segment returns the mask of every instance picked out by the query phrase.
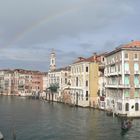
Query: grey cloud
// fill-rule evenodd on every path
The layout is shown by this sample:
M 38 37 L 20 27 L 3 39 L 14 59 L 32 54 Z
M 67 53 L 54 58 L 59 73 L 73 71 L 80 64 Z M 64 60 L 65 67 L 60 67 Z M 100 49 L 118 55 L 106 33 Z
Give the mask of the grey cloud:
M 80 43 L 82 44 L 78 44 L 80 45 L 82 49 L 89 48 L 90 50 L 93 46 L 93 44 L 87 43 Z
M 75 58 L 79 56 L 87 56 L 91 55 L 94 51 L 100 52 L 113 49 L 120 44 L 128 41 L 132 39 L 139 39 L 139 27 L 140 21 L 138 17 L 140 16 L 139 9 L 140 0 L 135 0 L 135 2 L 131 0 L 64 0 L 24 0 L 1 0 L 0 3 L 0 49 L 1 53 L 0 58 L 3 61 L 0 66 L 3 67 L 9 66 L 16 67 L 21 61 L 22 67 L 29 67 L 33 64 L 35 66 L 31 68 L 45 69 L 45 71 L 49 64 L 49 54 L 52 48 L 56 49 L 58 66 L 66 65 L 67 64 L 72 63 Z
M 81 32 L 95 32 L 95 31 L 119 20 L 127 15 L 131 14 L 133 10 L 129 3 L 126 3 L 119 0 L 117 2 L 114 0 L 105 0 L 104 2 L 100 0 L 96 0 L 78 1 L 80 0 L 69 2 L 64 0 L 60 0 L 59 2 L 41 0 L 40 2 L 31 0 L 27 2 L 28 1 L 16 0 L 4 2 L 0 8 L 1 10 L 0 14 L 2 18 L 4 29 L 8 32 L 4 36 L 9 39 L 9 42 L 13 43 L 18 43 L 18 41 L 16 42 L 16 38 L 21 35 L 21 39 L 19 39 L 19 43 L 31 44 L 34 43 L 43 43 L 50 40 L 50 39 L 54 39 L 61 35 L 68 35 L 73 36 L 77 35 Z M 44 21 L 41 25 L 39 24 L 41 20 Z M 53 15 L 56 18 L 49 18 Z M 15 39 L 15 42 L 10 41 Z

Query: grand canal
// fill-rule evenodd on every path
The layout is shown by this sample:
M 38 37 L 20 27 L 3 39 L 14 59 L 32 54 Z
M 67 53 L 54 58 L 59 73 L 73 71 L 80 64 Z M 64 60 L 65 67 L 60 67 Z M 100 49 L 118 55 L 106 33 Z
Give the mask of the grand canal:
M 27 99 L 19 97 L 10 97 L 0 96 L 0 130 L 3 134 L 5 136 L 5 140 L 12 140 L 12 134 L 14 129 L 15 129 L 17 140 L 132 140 L 136 140 L 140 139 L 140 120 L 133 120 L 133 127 L 126 133 L 122 134 L 120 128 L 120 120 L 117 118 L 108 117 L 103 111 L 99 111 L 91 109 L 87 109 L 70 107 L 66 105 L 57 103 L 50 103 L 42 101 L 36 100 Z

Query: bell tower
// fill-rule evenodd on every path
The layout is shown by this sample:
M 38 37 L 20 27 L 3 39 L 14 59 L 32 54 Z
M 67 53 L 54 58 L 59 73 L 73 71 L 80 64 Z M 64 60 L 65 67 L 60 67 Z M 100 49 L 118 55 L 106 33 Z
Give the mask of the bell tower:
M 56 55 L 54 49 L 52 49 L 52 51 L 50 55 L 50 66 L 49 71 L 54 71 L 56 68 Z

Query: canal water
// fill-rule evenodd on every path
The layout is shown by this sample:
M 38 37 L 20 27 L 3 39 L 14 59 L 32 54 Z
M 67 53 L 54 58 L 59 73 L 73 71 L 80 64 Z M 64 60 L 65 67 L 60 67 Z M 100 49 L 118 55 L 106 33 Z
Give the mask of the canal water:
M 67 106 L 67 105 L 56 103 L 49 103 L 44 101 L 34 100 L 24 98 L 20 97 L 12 97 L 0 96 L 0 130 L 3 134 L 5 136 L 5 140 L 13 140 L 12 136 L 15 130 L 16 136 L 16 140 L 136 140 L 140 139 L 140 120 L 133 120 L 133 126 L 127 133 L 122 133 L 120 127 L 120 120 L 117 118 L 108 117 L 105 112 L 92 109 L 76 108 Z

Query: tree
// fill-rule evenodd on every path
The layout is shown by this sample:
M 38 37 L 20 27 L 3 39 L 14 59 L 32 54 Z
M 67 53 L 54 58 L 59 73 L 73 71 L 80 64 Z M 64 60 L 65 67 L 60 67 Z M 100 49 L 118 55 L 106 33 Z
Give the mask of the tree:
M 51 86 L 47 89 L 49 89 L 52 96 L 52 102 L 54 99 L 54 93 L 57 93 L 59 86 L 59 84 L 57 83 L 53 83 L 49 85 Z

